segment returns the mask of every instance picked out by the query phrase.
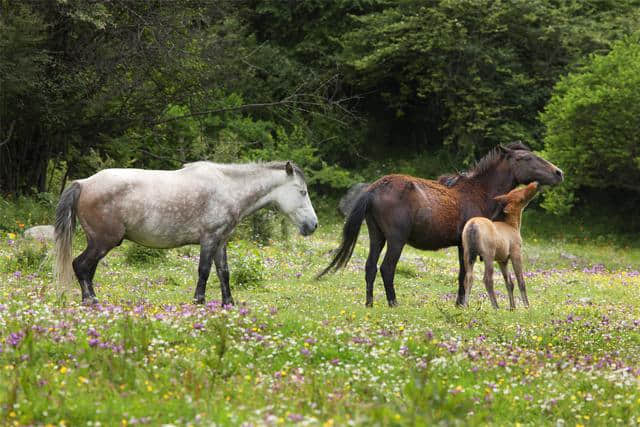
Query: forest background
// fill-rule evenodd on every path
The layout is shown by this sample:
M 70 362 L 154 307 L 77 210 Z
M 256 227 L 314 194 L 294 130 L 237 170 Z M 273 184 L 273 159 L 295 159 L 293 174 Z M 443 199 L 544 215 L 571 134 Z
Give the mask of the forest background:
M 634 213 L 640 201 L 640 0 L 551 1 L 420 0 L 176 1 L 0 0 L 0 193 L 4 204 L 27 200 L 52 206 L 65 183 L 107 167 L 176 168 L 186 162 L 203 159 L 221 162 L 290 159 L 305 169 L 315 200 L 333 200 L 352 184 L 396 171 L 431 178 L 443 172 L 465 169 L 497 144 L 521 140 L 566 171 L 566 183 L 543 196 L 542 207 L 555 214 L 595 215 L 620 232 L 633 234 L 640 230 L 640 216 Z M 16 230 L 16 219 L 6 215 L 0 219 L 0 230 Z

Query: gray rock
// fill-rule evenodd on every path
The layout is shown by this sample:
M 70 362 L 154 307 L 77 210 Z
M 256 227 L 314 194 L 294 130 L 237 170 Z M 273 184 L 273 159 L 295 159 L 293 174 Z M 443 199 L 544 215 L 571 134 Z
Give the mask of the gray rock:
M 370 184 L 368 183 L 358 183 L 350 187 L 346 194 L 340 199 L 338 207 L 340 211 L 345 217 L 349 215 L 358 197 Z
M 54 226 L 50 225 L 41 225 L 39 226 L 35 226 L 28 229 L 24 232 L 24 237 L 44 241 L 54 241 Z

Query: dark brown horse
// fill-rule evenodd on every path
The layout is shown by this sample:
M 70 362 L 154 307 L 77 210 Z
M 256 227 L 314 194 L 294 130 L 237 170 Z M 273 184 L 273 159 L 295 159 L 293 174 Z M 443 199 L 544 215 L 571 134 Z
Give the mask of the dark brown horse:
M 370 250 L 366 265 L 366 306 L 373 306 L 373 285 L 377 270 L 377 261 L 386 242 L 387 250 L 380 269 L 389 306 L 396 306 L 394 283 L 396 265 L 405 244 L 424 250 L 434 250 L 457 245 L 460 264 L 457 306 L 464 302 L 464 281 L 465 273 L 461 235 L 466 220 L 478 216 L 494 218 L 501 213 L 501 206 L 494 200 L 495 196 L 507 193 L 518 185 L 536 181 L 544 185 L 555 185 L 563 180 L 563 172 L 554 165 L 531 152 L 523 143 L 515 142 L 505 147 L 499 146 L 481 159 L 473 169 L 465 173 L 440 177 L 438 181 L 429 180 L 403 175 L 387 175 L 371 184 L 358 198 L 344 225 L 342 243 L 329 266 L 317 276 L 320 277 L 332 270 L 343 268 L 349 260 L 355 246 L 362 222 L 366 219 L 370 241 Z

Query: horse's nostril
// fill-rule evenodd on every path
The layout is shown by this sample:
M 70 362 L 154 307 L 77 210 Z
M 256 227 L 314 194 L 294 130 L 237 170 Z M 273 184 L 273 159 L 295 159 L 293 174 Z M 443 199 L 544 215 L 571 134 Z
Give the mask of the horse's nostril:
M 557 169 L 555 173 L 556 173 L 556 175 L 562 178 L 563 176 L 563 172 L 561 170 Z

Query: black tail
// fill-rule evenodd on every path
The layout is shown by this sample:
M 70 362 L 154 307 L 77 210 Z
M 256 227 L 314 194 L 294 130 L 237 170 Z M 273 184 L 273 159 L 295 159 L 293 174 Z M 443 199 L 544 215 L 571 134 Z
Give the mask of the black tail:
M 346 266 L 353 253 L 362 223 L 364 219 L 373 195 L 372 192 L 364 191 L 355 202 L 351 211 L 343 227 L 343 233 L 342 242 L 329 266 L 317 275 L 316 279 L 320 278 L 332 270 L 336 271 Z

